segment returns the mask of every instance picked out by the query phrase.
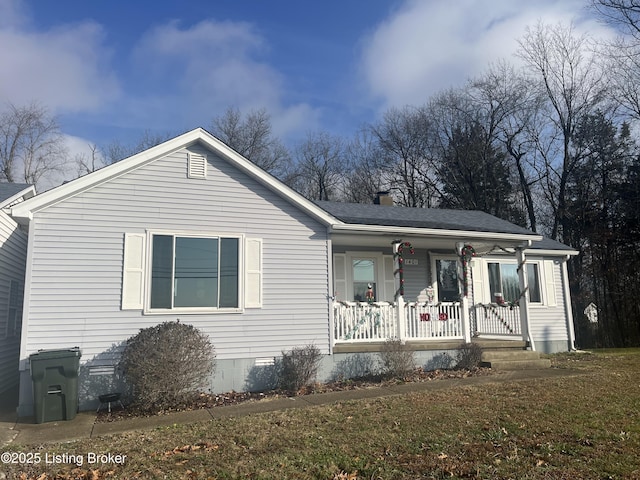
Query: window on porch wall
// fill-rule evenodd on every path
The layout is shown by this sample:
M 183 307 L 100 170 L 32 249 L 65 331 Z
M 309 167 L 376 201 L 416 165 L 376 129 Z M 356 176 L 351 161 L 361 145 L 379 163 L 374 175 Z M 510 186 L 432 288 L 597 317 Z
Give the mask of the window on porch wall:
M 488 263 L 489 283 L 492 297 L 490 301 L 495 301 L 495 293 L 502 293 L 503 299 L 508 302 L 514 302 L 518 301 L 520 297 L 519 278 L 518 279 L 517 265 L 513 264 L 499 263 Z M 533 263 L 527 265 L 527 273 L 529 289 L 529 298 L 531 303 L 541 303 L 541 298 L 539 278 L 538 265 Z
M 370 284 L 373 291 L 373 301 L 377 300 L 376 276 L 375 274 L 376 268 L 375 259 L 353 259 L 352 265 L 353 271 L 353 278 L 354 300 L 357 301 L 364 302 L 368 301 L 366 293 Z
M 460 295 L 458 277 L 457 262 L 459 261 L 452 259 L 436 259 L 436 266 L 437 283 L 438 299 L 439 302 L 456 302 L 460 300 Z

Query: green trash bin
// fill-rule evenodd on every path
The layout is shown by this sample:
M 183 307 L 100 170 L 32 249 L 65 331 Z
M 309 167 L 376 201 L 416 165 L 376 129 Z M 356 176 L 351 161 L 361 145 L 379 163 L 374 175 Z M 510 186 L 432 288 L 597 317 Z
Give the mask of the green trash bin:
M 33 384 L 34 402 L 34 413 L 36 423 L 40 423 L 64 420 L 71 420 L 75 418 L 78 407 L 78 385 L 79 363 L 81 353 L 78 347 L 68 349 L 54 350 L 41 350 L 29 356 L 31 376 Z

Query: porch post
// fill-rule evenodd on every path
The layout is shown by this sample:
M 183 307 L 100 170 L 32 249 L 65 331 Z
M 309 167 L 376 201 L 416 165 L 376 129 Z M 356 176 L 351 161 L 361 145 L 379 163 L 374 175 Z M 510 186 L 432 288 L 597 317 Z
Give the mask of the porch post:
M 461 316 L 463 328 L 463 332 L 464 338 L 465 343 L 471 343 L 471 329 L 470 322 L 469 301 L 467 297 L 463 295 L 461 303 Z
M 464 268 L 463 263 L 463 250 L 465 247 L 465 243 L 458 243 L 456 246 L 456 250 L 459 258 L 458 269 L 459 290 L 461 293 L 461 302 L 460 306 L 461 312 L 460 311 L 464 339 L 465 343 L 471 343 L 471 328 L 470 321 L 469 300 L 465 292 L 467 290 L 464 285 L 468 285 L 469 280 L 469 273 L 470 267 Z
M 521 327 L 521 332 L 523 341 L 529 341 L 530 346 L 532 351 L 535 351 L 535 344 L 532 335 L 530 334 L 529 317 L 529 296 L 528 279 L 526 265 L 526 259 L 523 246 L 516 248 L 516 254 L 518 266 L 517 269 L 519 280 L 519 286 L 521 294 L 519 301 L 519 308 Z
M 406 314 L 405 303 L 402 293 L 402 287 L 400 277 L 401 276 L 397 275 L 399 279 L 397 283 L 396 294 L 395 293 L 396 307 L 397 331 L 398 339 L 404 342 L 406 335 Z M 399 247 L 403 240 L 395 240 L 392 242 L 393 248 L 394 270 L 394 277 L 396 277 L 396 273 L 403 267 L 400 263 Z

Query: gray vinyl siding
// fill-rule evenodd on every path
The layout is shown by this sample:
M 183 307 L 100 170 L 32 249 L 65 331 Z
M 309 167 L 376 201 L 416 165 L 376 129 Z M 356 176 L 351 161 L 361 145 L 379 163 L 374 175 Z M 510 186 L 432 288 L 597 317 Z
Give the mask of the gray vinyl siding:
M 328 295 L 328 244 L 327 228 L 227 162 L 197 147 L 191 147 L 188 151 L 207 154 L 209 165 L 206 179 L 187 179 L 187 149 L 159 159 L 36 213 L 31 226 L 34 235 L 28 316 L 28 335 L 22 358 L 41 348 L 81 347 L 83 361 L 93 359 L 107 363 L 113 358 L 122 342 L 143 328 L 165 321 L 176 321 L 193 324 L 210 335 L 219 359 L 247 358 L 279 355 L 284 350 L 314 342 L 325 354 L 329 352 Z M 263 306 L 259 309 L 248 309 L 241 313 L 187 314 L 152 314 L 120 309 L 123 268 L 123 241 L 125 233 L 143 233 L 147 230 L 220 234 L 241 234 L 263 240 Z
M 535 342 L 556 342 L 561 341 L 568 342 L 568 332 L 565 305 L 566 299 L 562 284 L 561 261 L 554 261 L 553 265 L 554 287 L 556 302 L 555 306 L 531 304 L 529 308 L 531 333 Z M 542 257 L 526 257 L 532 260 L 542 260 Z M 544 291 L 544 282 L 543 284 L 543 297 L 549 294 Z M 553 257 L 547 257 L 543 260 L 553 260 Z M 546 298 L 543 298 L 543 302 L 546 303 Z
M 24 286 L 25 267 L 27 246 L 27 236 L 19 230 L 17 224 L 0 210 L 0 393 L 18 384 L 18 365 L 20 345 L 20 336 L 6 335 L 8 321 L 10 288 L 12 280 Z
M 421 291 L 431 284 L 431 280 L 429 277 L 429 256 L 426 250 L 416 248 L 413 255 L 406 252 L 404 256 L 405 261 L 409 259 L 418 261 L 418 265 L 409 265 L 405 263 L 403 270 L 405 282 L 405 291 L 404 300 L 411 302 L 416 301 L 417 297 Z

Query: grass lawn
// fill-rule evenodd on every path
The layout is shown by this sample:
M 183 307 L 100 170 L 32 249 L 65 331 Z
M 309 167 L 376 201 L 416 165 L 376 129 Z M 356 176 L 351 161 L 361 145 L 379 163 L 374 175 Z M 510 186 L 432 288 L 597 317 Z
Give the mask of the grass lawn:
M 136 432 L 72 443 L 31 447 L 10 446 L 10 450 L 37 452 L 51 456 L 55 453 L 87 457 L 88 452 L 127 455 L 124 465 L 112 464 L 92 470 L 85 466 L 73 469 L 73 465 L 39 465 L 32 470 L 18 468 L 6 472 L 7 478 L 68 479 L 138 478 L 201 479 L 250 478 L 255 479 L 406 479 L 427 478 L 601 479 L 640 479 L 640 350 L 628 351 L 609 350 L 590 354 L 566 354 L 553 356 L 554 367 L 581 370 L 584 374 L 557 378 L 464 387 L 369 400 L 361 400 L 305 409 L 286 411 Z

